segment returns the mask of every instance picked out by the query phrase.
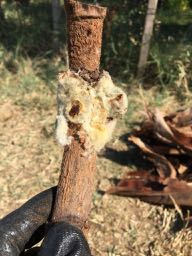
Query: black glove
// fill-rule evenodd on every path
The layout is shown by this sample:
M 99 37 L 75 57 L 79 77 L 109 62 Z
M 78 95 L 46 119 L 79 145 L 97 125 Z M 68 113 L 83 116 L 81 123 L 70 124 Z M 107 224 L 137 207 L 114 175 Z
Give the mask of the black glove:
M 32 255 L 45 256 L 90 256 L 91 254 L 88 244 L 81 230 L 69 224 L 64 222 L 53 224 L 47 224 L 51 215 L 52 207 L 56 192 L 56 186 L 39 194 L 34 197 L 18 209 L 8 215 L 0 221 L 0 256 L 23 256 Z M 37 244 L 43 237 L 44 239 L 41 248 L 34 248 L 30 249 L 33 245 Z

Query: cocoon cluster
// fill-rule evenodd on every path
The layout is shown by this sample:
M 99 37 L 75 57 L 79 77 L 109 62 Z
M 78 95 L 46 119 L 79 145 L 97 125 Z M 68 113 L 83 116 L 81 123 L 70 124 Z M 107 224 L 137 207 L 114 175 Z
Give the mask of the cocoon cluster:
M 69 70 L 59 74 L 59 79 L 57 95 L 58 111 L 56 126 L 56 137 L 59 143 L 63 145 L 70 145 L 72 137 L 68 136 L 69 123 L 77 124 L 81 127 L 81 131 L 85 134 L 86 140 L 85 144 L 90 145 L 97 151 L 98 151 L 111 139 L 114 128 L 115 128 L 116 120 L 126 112 L 128 103 L 126 95 L 121 88 L 115 86 L 108 72 L 104 71 L 103 72 L 98 82 L 91 85 L 77 74 Z

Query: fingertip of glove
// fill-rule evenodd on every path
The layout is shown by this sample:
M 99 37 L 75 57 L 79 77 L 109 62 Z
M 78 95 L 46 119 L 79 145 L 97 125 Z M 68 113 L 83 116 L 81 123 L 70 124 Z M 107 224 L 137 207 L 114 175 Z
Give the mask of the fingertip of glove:
M 39 256 L 43 256 L 47 255 L 54 256 L 62 256 L 66 255 L 71 256 L 91 256 L 91 252 L 90 251 L 89 246 L 81 230 L 76 227 L 65 222 L 58 222 L 60 223 L 55 223 L 49 230 L 43 242 L 42 247 L 39 253 Z

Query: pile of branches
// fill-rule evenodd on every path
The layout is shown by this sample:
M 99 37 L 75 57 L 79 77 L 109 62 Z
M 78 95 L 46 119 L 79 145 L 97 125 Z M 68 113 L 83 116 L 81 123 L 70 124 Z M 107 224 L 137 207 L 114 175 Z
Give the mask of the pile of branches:
M 130 135 L 128 139 L 130 141 L 142 152 L 146 159 L 152 163 L 152 168 L 149 170 L 139 171 L 127 174 L 116 186 L 111 188 L 108 192 L 114 194 L 126 196 L 137 196 L 146 201 L 158 204 L 188 206 L 192 207 L 192 108 L 178 111 L 169 115 L 165 115 L 156 109 L 154 112 L 147 110 L 145 120 L 140 124 L 139 129 L 133 131 Z

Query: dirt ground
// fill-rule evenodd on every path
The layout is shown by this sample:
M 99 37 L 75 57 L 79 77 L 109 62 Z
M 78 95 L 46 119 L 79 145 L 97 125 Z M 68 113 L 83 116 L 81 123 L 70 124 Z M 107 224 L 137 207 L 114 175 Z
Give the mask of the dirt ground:
M 121 177 L 125 173 L 134 169 L 129 161 L 128 146 L 117 139 L 109 145 L 108 153 L 104 153 L 98 158 L 97 185 L 97 190 L 93 196 L 93 208 L 90 221 L 90 231 L 88 239 L 94 255 L 111 256 L 192 256 L 192 231 L 188 228 L 180 228 L 178 215 L 174 209 L 167 209 L 163 207 L 150 205 L 137 199 L 125 198 L 109 195 L 104 195 L 99 192 L 109 188 L 115 178 Z M 62 148 L 55 143 L 54 136 L 54 126 L 56 109 L 54 97 L 50 99 L 48 108 L 38 107 L 29 108 L 26 106 L 16 105 L 14 101 L 8 98 L 4 97 L 0 104 L 0 211 L 0 217 L 1 217 L 18 207 L 31 197 L 39 192 L 56 184 L 58 179 L 62 153 Z M 118 126 L 116 132 L 116 137 L 125 132 L 125 126 L 123 120 Z M 41 102 L 41 96 L 34 93 L 30 95 L 32 102 Z

